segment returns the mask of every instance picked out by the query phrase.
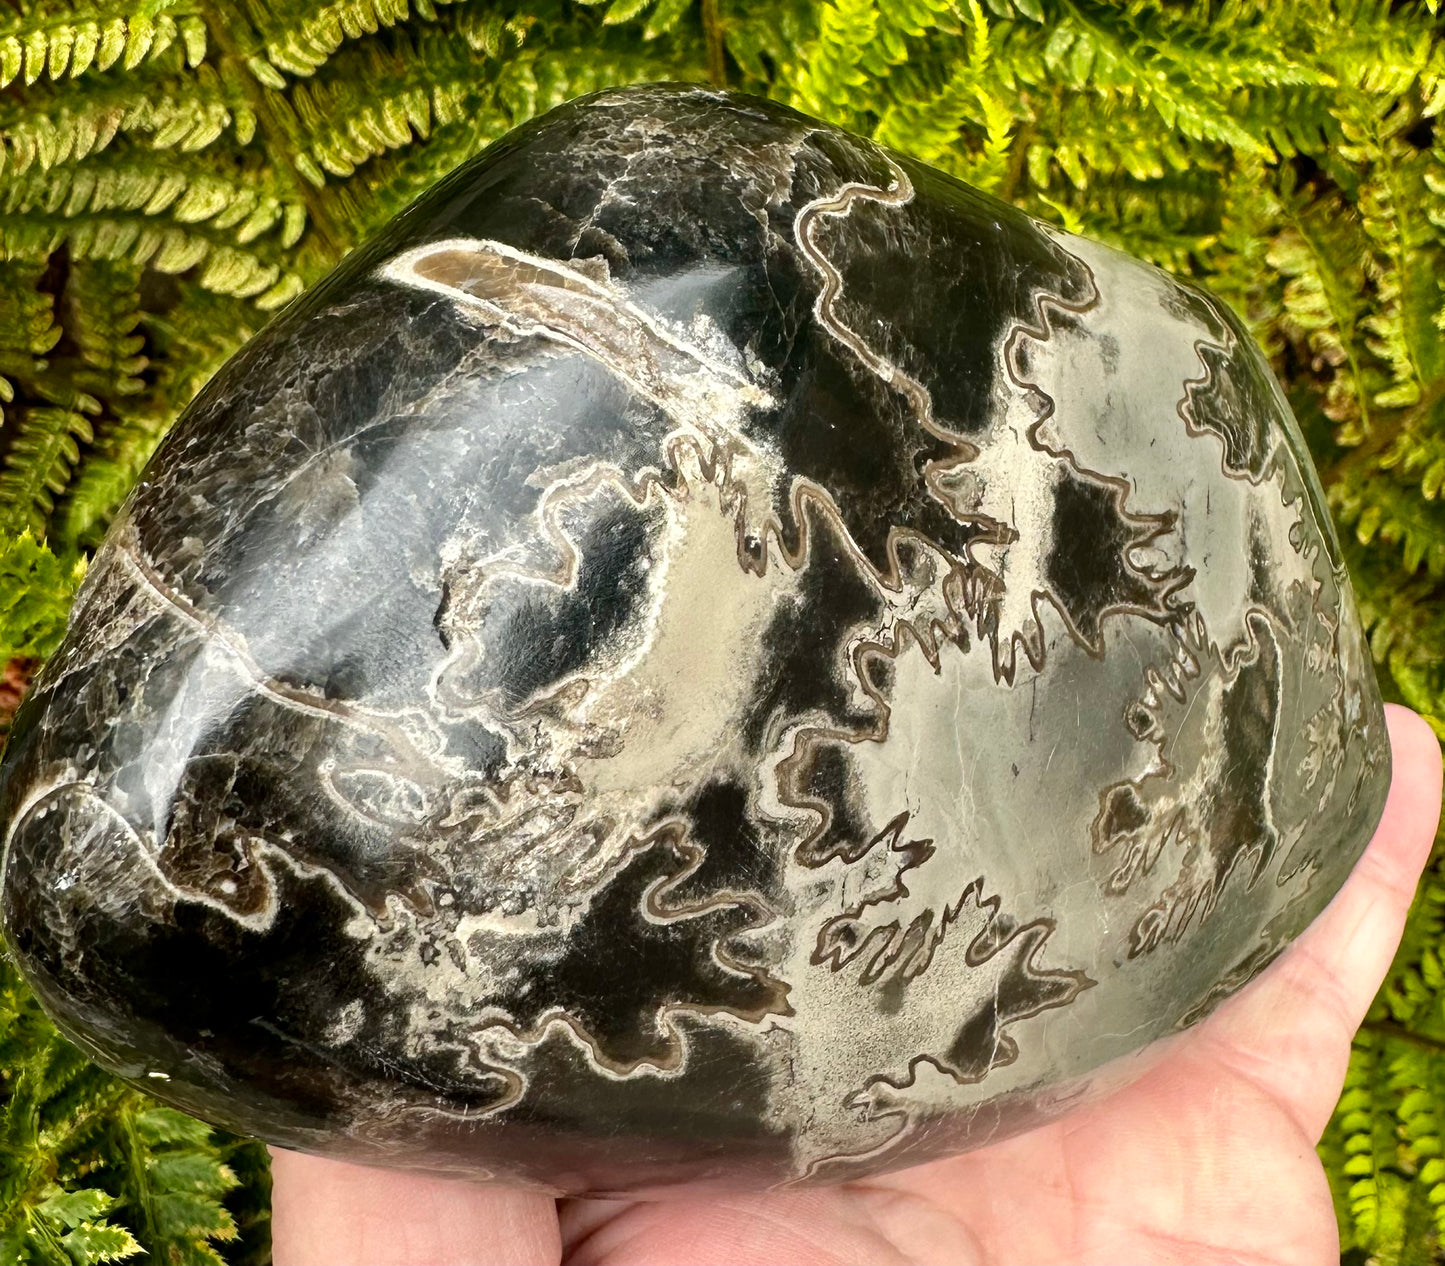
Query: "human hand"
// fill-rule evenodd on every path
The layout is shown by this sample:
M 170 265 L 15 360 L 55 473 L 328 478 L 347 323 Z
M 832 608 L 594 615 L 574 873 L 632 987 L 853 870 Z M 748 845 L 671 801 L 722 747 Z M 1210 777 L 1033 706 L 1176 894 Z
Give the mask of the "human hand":
M 1441 810 L 1441 755 L 1430 728 L 1405 709 L 1389 709 L 1395 775 L 1380 827 L 1346 886 L 1309 930 L 1263 974 L 1202 1024 L 1171 1042 L 1159 1062 L 1134 1084 L 1038 1129 L 979 1151 L 833 1188 L 737 1195 L 693 1195 L 665 1201 L 569 1200 L 364 1167 L 277 1151 L 274 1155 L 274 1248 L 277 1266 L 358 1263 L 787 1263 L 1022 1261 L 1068 1262 L 1183 1261 L 1321 1262 L 1338 1258 L 1336 1226 L 1325 1176 L 1314 1149 L 1342 1087 L 1352 1038 L 1390 964 Z

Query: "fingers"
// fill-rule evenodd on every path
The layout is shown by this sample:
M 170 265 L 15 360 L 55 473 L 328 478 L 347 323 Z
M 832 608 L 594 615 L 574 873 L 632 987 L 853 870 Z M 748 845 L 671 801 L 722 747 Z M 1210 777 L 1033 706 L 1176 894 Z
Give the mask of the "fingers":
M 1260 979 L 1220 1009 L 1200 1033 L 1232 1069 L 1261 1083 L 1284 1103 L 1311 1138 L 1318 1138 L 1333 1109 L 1349 1057 L 1350 1041 L 1366 1013 L 1392 961 L 1421 872 L 1429 856 L 1441 809 L 1441 749 L 1428 725 L 1412 712 L 1392 706 L 1387 711 L 1393 754 L 1393 775 L 1389 798 L 1375 836 L 1348 881 L 1320 917 Z
M 561 1205 L 570 1264 L 645 1266 L 710 1266 L 718 1262 L 831 1264 L 865 1262 L 878 1265 L 929 1259 L 901 1253 L 884 1220 L 874 1216 L 867 1202 L 843 1187 L 810 1191 L 693 1195 L 684 1194 L 664 1200 L 624 1201 L 572 1200 Z M 963 1261 L 959 1228 L 951 1217 L 931 1211 L 925 1201 L 913 1201 L 907 1215 L 911 1231 L 934 1230 L 942 1223 L 945 1243 L 951 1234 L 954 1250 L 936 1260 Z
M 1389 796 L 1374 838 L 1344 887 L 1313 926 L 1300 938 L 1301 960 L 1298 983 L 1312 986 L 1311 993 L 1328 999 L 1337 1010 L 1340 1028 L 1350 1037 L 1362 1021 L 1392 961 L 1422 871 L 1430 852 L 1441 810 L 1442 770 L 1440 746 L 1426 723 L 1412 712 L 1391 706 L 1387 712 L 1393 755 L 1393 775 Z
M 554 1200 L 542 1195 L 419 1174 L 384 1170 L 272 1149 L 273 1201 L 273 1251 L 275 1266 L 455 1266 L 497 1263 L 554 1264 L 560 1261 L 560 1241 Z

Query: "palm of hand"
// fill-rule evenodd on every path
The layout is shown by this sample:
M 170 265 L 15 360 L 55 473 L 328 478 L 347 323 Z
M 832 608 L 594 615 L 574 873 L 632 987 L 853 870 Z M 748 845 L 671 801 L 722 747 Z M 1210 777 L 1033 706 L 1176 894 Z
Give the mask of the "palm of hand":
M 1137 1083 L 1042 1128 L 967 1155 L 831 1189 L 648 1202 L 564 1200 L 276 1153 L 275 1261 L 286 1263 L 400 1262 L 554 1262 L 597 1263 L 1083 1261 L 1326 1261 L 1339 1254 L 1330 1194 L 1314 1148 L 1340 1090 L 1351 1039 L 1388 967 L 1438 820 L 1441 790 L 1440 750 L 1422 721 L 1391 709 L 1395 777 L 1376 838 L 1344 890 L 1303 938 L 1249 988 L 1200 1026 L 1176 1039 Z

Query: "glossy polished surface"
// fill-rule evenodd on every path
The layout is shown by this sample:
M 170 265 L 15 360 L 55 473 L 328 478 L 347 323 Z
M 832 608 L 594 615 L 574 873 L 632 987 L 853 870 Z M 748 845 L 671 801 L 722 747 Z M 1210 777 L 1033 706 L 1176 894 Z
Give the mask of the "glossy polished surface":
M 582 1190 L 840 1179 L 976 1145 L 1063 1109 L 1098 1069 L 1197 1019 L 1261 968 L 1327 903 L 1373 832 L 1390 778 L 1382 712 L 1346 579 L 1303 443 L 1263 359 L 1222 304 L 1110 249 L 1051 229 L 940 174 L 772 104 L 700 90 L 654 88 L 600 94 L 525 126 L 444 182 L 252 342 L 209 386 L 164 443 L 92 567 L 67 637 L 16 720 L 0 783 L 6 936 L 53 1015 L 97 1058 L 182 1108 L 286 1146 Z

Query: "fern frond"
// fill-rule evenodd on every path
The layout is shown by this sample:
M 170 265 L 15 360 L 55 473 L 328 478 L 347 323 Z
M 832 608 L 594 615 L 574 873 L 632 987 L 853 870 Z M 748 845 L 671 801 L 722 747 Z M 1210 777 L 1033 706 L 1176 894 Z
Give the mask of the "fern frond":
M 121 4 L 84 14 L 45 15 L 13 14 L 0 24 L 0 88 L 19 80 L 29 87 L 45 76 L 52 81 L 106 71 L 117 65 L 129 72 L 147 61 L 156 61 L 179 41 L 184 50 L 186 64 L 194 68 L 205 57 L 205 24 L 193 14 L 135 12 L 134 5 Z
M 166 1261 L 222 1264 L 216 1245 L 236 1238 L 236 1222 L 222 1200 L 237 1184 L 236 1176 L 220 1158 L 210 1128 L 172 1109 L 154 1106 L 135 1096 L 123 1111 L 113 1114 L 108 1126 L 114 1148 L 131 1162 L 121 1171 L 118 1191 L 121 1215 L 153 1257 Z
M 1378 459 L 1379 469 L 1396 471 L 1397 476 L 1412 486 L 1416 486 L 1426 501 L 1437 501 L 1445 490 L 1445 426 L 1441 425 L 1438 406 L 1426 412 L 1427 425 L 1417 425 L 1402 429 Z
M 406 0 L 334 0 L 316 7 L 285 26 L 267 24 L 262 30 L 265 58 L 278 70 L 300 77 L 311 76 L 345 43 L 404 22 L 413 15 L 423 21 L 436 21 L 436 5 L 446 5 L 456 0 L 419 0 L 413 5 Z
M 0 472 L 0 504 L 8 513 L 0 519 L 0 533 L 27 530 L 42 533 L 54 504 L 54 497 L 65 490 L 80 454 L 80 444 L 93 440 L 93 429 L 89 417 L 78 409 L 50 406 L 37 406 L 27 409 L 14 429 L 14 436 L 4 456 L 4 470 Z
M 271 172 L 253 165 L 249 169 L 233 162 L 224 165 L 180 155 L 160 167 L 153 157 L 133 151 L 47 169 L 35 168 L 8 183 L 4 191 L 4 215 L 22 218 L 34 214 L 72 219 L 117 212 L 137 212 L 183 224 L 209 223 L 217 229 L 234 229 L 234 241 L 242 246 L 269 232 L 280 232 L 282 245 L 293 245 L 305 225 L 305 206 L 289 200 Z
M 155 149 L 190 153 L 203 150 L 227 133 L 243 145 L 254 134 L 255 118 L 238 89 L 205 63 L 182 78 L 166 77 L 147 84 L 142 92 L 127 82 L 101 84 L 83 98 L 65 96 L 0 102 L 0 174 L 27 172 L 33 165 L 45 170 L 101 152 L 123 133 Z
M 792 101 L 801 110 L 833 119 L 855 113 L 853 101 L 870 83 L 861 66 L 877 35 L 879 16 L 875 0 L 829 0 L 821 8 L 817 38 L 803 57 L 807 68 L 798 77 L 792 89 Z
M 71 555 L 60 559 L 27 530 L 10 539 L 0 538 L 0 664 L 16 658 L 42 658 L 51 654 L 63 635 L 69 607 L 85 571 L 84 559 Z
M 1328 490 L 1331 508 L 1341 528 L 1352 528 L 1357 540 L 1364 546 L 1377 540 L 1383 545 L 1399 547 L 1405 572 L 1412 573 L 1424 566 L 1433 577 L 1445 576 L 1445 507 L 1432 504 L 1387 475 L 1354 466 L 1332 483 Z

